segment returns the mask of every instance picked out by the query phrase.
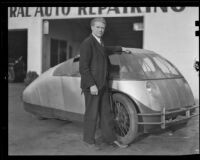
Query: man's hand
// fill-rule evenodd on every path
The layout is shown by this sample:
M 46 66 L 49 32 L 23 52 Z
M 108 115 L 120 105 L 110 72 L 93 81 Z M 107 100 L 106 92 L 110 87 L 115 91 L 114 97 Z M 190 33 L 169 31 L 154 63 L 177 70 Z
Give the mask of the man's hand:
M 131 54 L 131 50 L 127 48 L 123 47 L 122 48 L 122 52 L 124 52 L 130 54 Z
M 91 95 L 98 95 L 98 89 L 96 85 L 94 85 L 90 87 L 90 91 Z

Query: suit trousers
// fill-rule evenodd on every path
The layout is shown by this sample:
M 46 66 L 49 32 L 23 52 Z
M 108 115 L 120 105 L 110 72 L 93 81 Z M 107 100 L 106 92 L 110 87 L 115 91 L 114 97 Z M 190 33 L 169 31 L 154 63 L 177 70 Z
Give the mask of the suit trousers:
M 116 140 L 116 136 L 114 130 L 114 117 L 113 113 L 111 109 L 110 100 L 110 94 L 108 90 L 109 89 L 104 88 L 100 90 L 99 91 L 98 95 L 91 95 L 90 92 L 84 92 L 85 100 L 85 108 L 84 123 L 83 140 L 88 143 L 92 144 L 95 143 L 95 135 L 98 117 L 99 115 L 100 126 L 101 132 L 103 139 L 106 143 L 111 143 Z

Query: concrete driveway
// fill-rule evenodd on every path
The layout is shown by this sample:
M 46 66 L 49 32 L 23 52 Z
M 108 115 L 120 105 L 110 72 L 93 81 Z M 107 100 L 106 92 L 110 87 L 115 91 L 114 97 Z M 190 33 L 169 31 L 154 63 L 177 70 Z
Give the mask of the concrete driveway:
M 163 132 L 159 132 L 151 134 L 145 134 L 139 137 L 137 141 L 130 145 L 128 148 L 124 149 L 115 148 L 111 146 L 102 146 L 100 150 L 96 150 L 87 147 L 83 144 L 82 139 L 82 131 L 83 127 L 82 123 L 78 122 L 71 122 L 52 119 L 44 120 L 40 120 L 28 112 L 24 111 L 22 104 L 21 96 L 22 92 L 25 87 L 23 83 L 13 83 L 9 85 L 9 101 L 8 105 L 9 109 L 8 134 L 9 141 L 8 142 L 8 154 L 11 155 L 176 155 L 195 154 L 199 154 L 199 116 L 194 118 L 188 123 L 186 127 L 174 127 Z

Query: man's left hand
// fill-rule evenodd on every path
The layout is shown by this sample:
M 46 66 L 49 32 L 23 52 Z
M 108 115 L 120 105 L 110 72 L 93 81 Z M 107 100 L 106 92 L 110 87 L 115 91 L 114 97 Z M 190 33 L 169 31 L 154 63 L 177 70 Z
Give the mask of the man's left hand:
M 124 52 L 128 54 L 131 54 L 131 50 L 129 48 L 123 47 L 122 48 L 122 52 Z

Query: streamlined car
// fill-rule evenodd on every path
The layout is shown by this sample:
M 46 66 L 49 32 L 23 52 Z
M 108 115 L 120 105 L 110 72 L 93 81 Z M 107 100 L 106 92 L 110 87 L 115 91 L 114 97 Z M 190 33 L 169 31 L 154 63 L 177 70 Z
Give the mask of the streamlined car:
M 160 55 L 152 51 L 142 49 L 130 48 L 132 54 L 114 54 L 109 57 L 109 63 L 110 67 L 109 74 L 109 81 L 111 96 L 110 95 L 112 109 L 115 116 L 115 131 L 120 141 L 125 144 L 129 144 L 141 133 L 151 132 L 154 128 L 160 128 L 164 129 L 171 125 L 175 125 L 179 123 L 187 123 L 189 119 L 197 115 L 196 109 L 200 108 L 195 103 L 191 89 L 187 81 L 174 65 Z M 49 69 L 41 75 L 28 86 L 26 88 L 23 93 L 24 109 L 29 112 L 41 118 L 54 118 L 73 121 L 83 121 L 83 118 L 85 109 L 84 94 L 81 93 L 80 83 L 79 62 L 79 54 L 77 56 L 55 66 Z

